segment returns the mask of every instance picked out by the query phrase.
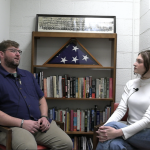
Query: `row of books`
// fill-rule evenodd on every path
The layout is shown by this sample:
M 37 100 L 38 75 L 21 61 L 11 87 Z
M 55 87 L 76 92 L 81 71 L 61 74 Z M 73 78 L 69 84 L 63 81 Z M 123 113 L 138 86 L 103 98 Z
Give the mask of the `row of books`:
M 92 79 L 92 76 L 80 77 L 69 77 L 66 73 L 64 76 L 58 75 L 51 76 L 44 78 L 43 77 L 43 71 L 38 74 L 39 73 L 34 73 L 34 76 L 39 84 L 41 89 L 43 90 L 44 94 L 45 97 L 64 98 L 111 98 L 113 97 L 112 92 L 113 83 L 112 78 L 106 77 L 94 79 Z
M 59 121 L 64 122 L 64 131 L 81 131 L 85 132 L 94 131 L 94 126 L 97 125 L 105 123 L 109 118 L 111 114 L 111 108 L 110 106 L 106 106 L 105 110 L 101 111 L 102 110 L 97 109 L 97 105 L 95 105 L 95 108 L 88 109 L 84 110 L 78 108 L 75 110 L 67 108 L 65 109 L 56 109 L 56 107 L 50 108 L 49 109 L 49 118 L 55 120 Z
M 93 150 L 93 143 L 91 138 L 87 138 L 86 136 L 74 136 L 72 139 L 73 145 L 73 149 L 71 150 Z

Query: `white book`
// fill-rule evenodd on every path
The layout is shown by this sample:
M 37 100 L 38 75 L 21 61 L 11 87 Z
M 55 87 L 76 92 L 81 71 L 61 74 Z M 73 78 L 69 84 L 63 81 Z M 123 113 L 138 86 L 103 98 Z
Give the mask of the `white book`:
M 40 82 L 39 80 L 40 86 L 41 91 L 42 89 L 42 72 L 40 72 Z
M 56 97 L 59 98 L 59 78 L 57 74 L 56 77 Z
M 56 83 L 56 76 L 53 76 L 53 86 L 54 94 L 54 98 L 57 98 L 57 94 Z
M 82 109 L 81 112 L 81 131 L 85 131 L 85 113 Z
M 67 85 L 68 90 L 67 88 L 68 93 L 66 94 L 68 94 L 68 98 L 70 98 L 70 79 L 68 79 L 67 81 L 68 87 Z
M 103 111 L 103 123 L 106 122 L 105 115 L 105 111 Z
M 101 89 L 100 98 L 104 98 L 104 78 L 101 78 Z
M 87 115 L 87 132 L 89 132 L 90 126 L 89 128 L 90 122 L 90 110 L 88 108 Z
M 50 90 L 50 96 L 48 97 L 54 97 L 54 93 L 53 84 L 53 76 L 50 76 L 50 82 L 49 80 Z
M 60 113 L 61 109 L 58 109 L 57 116 L 57 120 L 60 121 L 61 121 L 60 118 Z
M 50 77 L 47 77 L 47 97 L 50 97 Z
M 62 76 L 59 76 L 59 98 L 62 98 Z

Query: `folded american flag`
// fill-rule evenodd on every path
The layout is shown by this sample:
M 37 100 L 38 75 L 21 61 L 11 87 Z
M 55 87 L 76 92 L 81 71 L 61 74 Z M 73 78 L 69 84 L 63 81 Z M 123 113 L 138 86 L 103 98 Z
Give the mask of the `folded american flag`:
M 67 44 L 64 48 L 57 53 L 48 63 L 49 64 L 82 64 L 93 65 L 97 65 L 97 64 L 91 56 L 78 44 L 76 44 L 72 42 L 72 43 Z

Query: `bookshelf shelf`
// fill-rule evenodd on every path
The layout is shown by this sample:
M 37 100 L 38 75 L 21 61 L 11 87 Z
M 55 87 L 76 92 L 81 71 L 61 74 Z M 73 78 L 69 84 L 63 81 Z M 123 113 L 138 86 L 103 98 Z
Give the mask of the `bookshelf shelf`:
M 34 68 L 46 68 L 44 69 L 49 68 L 82 68 L 97 69 L 109 69 L 113 70 L 115 68 L 113 67 L 104 67 L 96 65 L 75 65 L 61 64 L 50 64 L 46 65 L 33 65 Z
M 92 79 L 102 78 L 103 77 L 107 77 L 112 78 L 112 98 L 56 98 L 46 97 L 47 102 L 53 107 L 58 105 L 58 108 L 61 108 L 62 104 L 68 107 L 68 102 L 70 107 L 77 108 L 82 107 L 88 109 L 98 103 L 101 107 L 105 108 L 109 105 L 111 105 L 111 112 L 113 112 L 113 103 L 115 102 L 116 84 L 116 63 L 117 41 L 117 33 L 91 33 L 57 32 L 32 32 L 32 41 L 31 64 L 31 72 L 33 73 L 43 71 L 45 77 L 55 75 L 62 75 L 69 74 L 70 77 L 81 77 L 92 76 Z M 56 54 L 60 48 L 65 43 L 71 38 L 76 38 L 91 54 L 94 58 L 96 60 L 102 65 L 87 65 L 67 64 L 46 64 L 47 60 Z M 96 147 L 96 137 L 92 131 L 88 132 L 76 131 L 67 131 L 66 133 L 71 136 L 74 135 L 83 135 L 89 137 L 89 136 L 93 138 L 93 144 L 94 150 Z
M 72 135 L 73 134 L 75 134 L 80 135 L 78 134 L 85 135 L 93 135 L 93 132 L 91 131 L 87 132 L 77 131 L 66 131 L 66 133 Z
M 65 100 L 69 100 L 70 102 L 70 100 L 77 101 L 75 100 L 88 101 L 94 101 L 92 100 L 101 101 L 99 100 L 103 101 L 107 100 L 108 101 L 113 101 L 113 99 L 109 98 L 100 98 L 102 99 L 96 98 L 54 98 L 46 97 L 47 100 L 63 100 L 61 101 Z
M 66 32 L 33 32 L 32 36 L 35 38 L 50 37 L 62 37 L 77 38 L 104 38 L 111 39 L 115 39 L 117 34 L 115 33 L 80 33 L 68 32 L 70 33 Z

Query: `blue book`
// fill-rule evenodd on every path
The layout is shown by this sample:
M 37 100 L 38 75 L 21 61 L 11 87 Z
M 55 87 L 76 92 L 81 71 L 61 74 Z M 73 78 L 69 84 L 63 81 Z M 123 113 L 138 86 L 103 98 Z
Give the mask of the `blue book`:
M 96 118 L 97 116 L 97 121 L 96 125 L 99 125 L 100 123 L 100 110 L 97 110 L 96 115 L 97 113 Z

